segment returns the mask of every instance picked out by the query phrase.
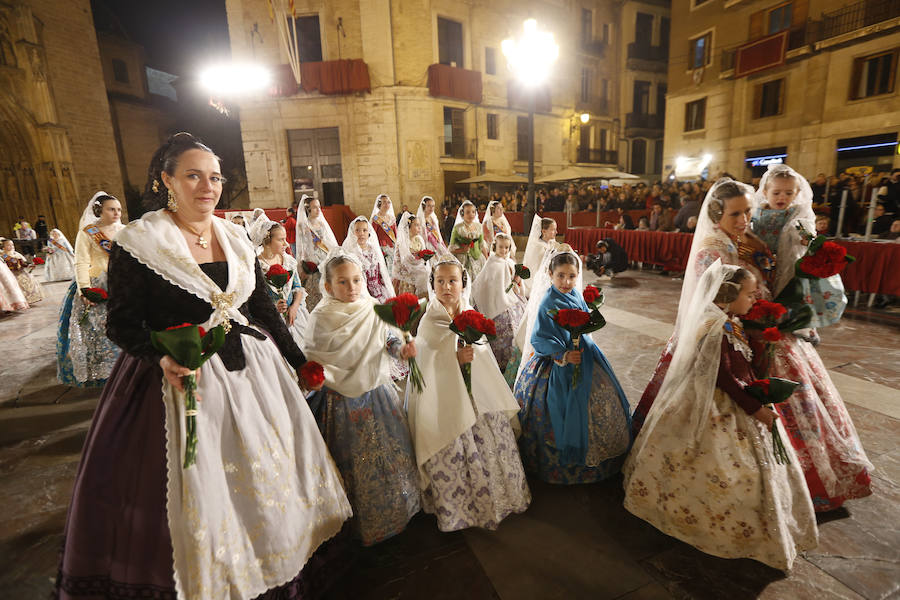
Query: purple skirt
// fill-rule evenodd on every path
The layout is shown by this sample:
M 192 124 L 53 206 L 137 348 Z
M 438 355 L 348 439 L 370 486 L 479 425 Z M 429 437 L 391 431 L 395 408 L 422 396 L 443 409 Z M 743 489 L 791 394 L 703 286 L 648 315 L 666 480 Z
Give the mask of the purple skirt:
M 88 433 L 75 481 L 72 500 L 69 507 L 59 571 L 53 597 L 62 599 L 97 600 L 144 598 L 156 600 L 175 600 L 173 554 L 166 509 L 166 460 L 165 407 L 162 400 L 161 368 L 122 352 L 105 386 Z M 337 560 L 348 542 L 344 531 L 321 546 L 293 580 L 260 596 L 268 600 L 318 597 L 342 573 Z

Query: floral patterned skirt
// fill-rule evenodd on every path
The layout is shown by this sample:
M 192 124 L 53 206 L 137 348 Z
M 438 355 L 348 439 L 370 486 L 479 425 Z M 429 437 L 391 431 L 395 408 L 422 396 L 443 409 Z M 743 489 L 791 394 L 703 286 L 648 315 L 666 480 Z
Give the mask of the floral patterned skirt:
M 346 493 L 354 512 L 353 525 L 354 534 L 366 545 L 375 544 L 403 531 L 409 521 L 421 509 L 417 470 L 408 425 L 397 394 L 391 386 L 383 385 L 356 398 L 348 398 L 326 388 L 314 395 L 310 400 L 321 432 L 342 476 Z
M 322 295 L 319 287 L 319 283 L 322 276 L 322 272 L 317 272 L 307 276 L 303 286 L 307 293 L 305 299 L 307 310 L 311 313 L 315 306 L 321 301 Z M 324 264 L 320 266 L 324 270 Z
M 865 497 L 872 493 L 870 477 L 868 471 L 871 467 L 847 409 L 814 347 L 792 335 L 788 335 L 777 345 L 768 375 L 800 382 L 800 386 L 787 401 L 775 406 L 780 415 L 802 466 L 815 509 L 820 512 L 836 509 L 849 499 Z
M 591 396 L 587 408 L 589 412 L 588 448 L 585 464 L 571 464 L 562 460 L 556 447 L 554 432 L 550 416 L 549 403 L 554 401 L 548 392 L 550 373 L 554 363 L 551 358 L 532 354 L 515 383 L 514 394 L 520 406 L 519 419 L 523 430 L 518 442 L 526 471 L 549 483 L 568 484 L 591 483 L 609 478 L 620 471 L 630 444 L 629 406 L 625 397 L 619 395 L 609 373 L 597 361 L 593 364 Z
M 490 345 L 501 371 L 505 371 L 517 348 L 514 343 L 515 333 L 524 314 L 526 305 L 523 299 L 520 299 L 504 312 L 493 318 L 496 327 L 497 335 Z
M 649 416 L 624 466 L 625 509 L 662 531 L 712 555 L 727 558 L 751 558 L 778 569 L 789 570 L 798 552 L 817 546 L 817 528 L 813 508 L 807 493 L 802 471 L 794 453 L 789 449 L 790 462 L 782 466 L 773 460 L 772 436 L 765 426 L 746 414 L 727 395 L 716 389 L 713 408 L 700 438 L 693 447 L 687 443 L 684 432 L 690 429 L 691 403 L 686 401 Z
M 495 529 L 504 518 L 513 512 L 521 513 L 530 505 L 531 497 L 509 417 L 506 413 L 495 412 L 479 415 L 474 425 L 445 448 L 425 462 L 423 469 L 427 483 L 423 492 L 423 507 L 426 512 L 436 514 L 440 531 L 453 531 L 471 527 Z
M 57 371 L 58 379 L 62 384 L 83 387 L 102 387 L 109 376 L 121 350 L 106 336 L 107 307 L 105 302 L 90 307 L 86 306 L 78 293 L 77 283 L 73 281 L 61 305 L 57 341 Z M 106 289 L 106 273 L 91 279 L 91 286 Z
M 19 285 L 26 298 L 29 305 L 37 303 L 44 299 L 45 295 L 44 291 L 40 283 L 26 270 L 23 269 L 16 272 L 16 278 Z

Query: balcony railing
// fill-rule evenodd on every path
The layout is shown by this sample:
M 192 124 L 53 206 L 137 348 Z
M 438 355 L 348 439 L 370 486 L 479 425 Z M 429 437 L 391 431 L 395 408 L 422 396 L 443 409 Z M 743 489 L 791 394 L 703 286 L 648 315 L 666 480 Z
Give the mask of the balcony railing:
M 626 114 L 626 129 L 664 129 L 664 115 L 651 114 L 633 113 L 634 112 Z
M 828 13 L 823 13 L 821 23 L 816 41 L 820 41 L 847 33 L 891 19 L 900 17 L 900 0 L 863 0 Z
M 618 153 L 614 150 L 604 150 L 600 149 L 579 147 L 577 155 L 577 163 L 604 164 L 618 164 Z
M 627 58 L 651 61 L 668 61 L 668 47 L 654 46 L 642 43 L 634 42 L 628 45 L 627 50 Z
M 442 158 L 469 159 L 474 159 L 477 140 L 471 138 L 457 137 L 447 138 L 449 137 L 439 137 L 439 147 Z

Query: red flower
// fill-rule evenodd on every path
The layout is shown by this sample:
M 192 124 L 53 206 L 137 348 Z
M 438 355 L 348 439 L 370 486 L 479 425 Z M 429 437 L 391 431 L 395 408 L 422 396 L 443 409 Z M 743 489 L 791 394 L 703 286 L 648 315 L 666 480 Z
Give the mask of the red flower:
M 423 249 L 416 253 L 416 257 L 422 259 L 427 260 L 433 257 L 435 254 L 434 252 L 428 249 Z
M 45 262 L 43 258 L 39 257 L 34 257 L 33 262 L 34 265 L 41 265 L 45 264 Z
M 96 303 L 101 302 L 108 300 L 108 295 L 107 291 L 102 288 L 93 287 L 89 288 L 82 288 L 82 295 L 86 297 L 89 300 Z
M 778 303 L 771 302 L 764 300 L 757 300 L 746 315 L 741 318 L 745 321 L 757 321 L 769 318 L 776 320 L 782 317 L 787 311 L 786 307 Z
M 384 303 L 390 306 L 397 326 L 401 327 L 406 324 L 412 314 L 419 306 L 419 302 L 418 297 L 414 294 L 406 293 L 389 299 Z
M 404 325 L 409 319 L 411 312 L 409 308 L 405 305 L 400 303 L 388 303 L 390 304 L 395 321 L 398 326 Z
M 597 301 L 600 295 L 600 291 L 595 287 L 590 285 L 584 288 L 583 295 L 584 299 L 587 304 L 591 304 Z
M 760 388 L 767 397 L 769 394 L 770 381 L 767 377 L 766 379 L 756 380 L 751 382 L 750 386 Z
M 302 261 L 301 265 L 303 270 L 307 274 L 313 274 L 318 272 L 318 267 L 316 263 L 311 261 Z
M 807 255 L 800 260 L 800 269 L 805 273 L 820 278 L 826 278 L 839 273 L 847 265 L 846 249 L 842 246 L 833 242 L 827 241 L 812 255 Z
M 172 330 L 193 326 L 193 324 L 191 323 L 182 323 L 182 324 L 169 327 L 166 328 L 167 331 Z
M 782 335 L 780 331 L 775 327 L 770 327 L 763 330 L 762 334 L 764 339 L 769 342 L 776 342 L 782 340 Z
M 284 267 L 278 264 L 274 264 L 269 267 L 267 272 L 267 276 L 282 275 L 288 275 L 289 273 Z
M 556 322 L 561 326 L 568 328 L 575 328 L 582 327 L 590 322 L 590 313 L 576 309 L 560 309 L 556 316 Z
M 324 370 L 321 364 L 314 361 L 308 361 L 302 365 L 299 372 L 300 376 L 308 388 L 314 388 L 324 383 L 325 379 Z
M 484 333 L 489 336 L 495 336 L 497 335 L 496 331 L 496 327 L 494 321 L 490 319 L 485 318 L 484 325 Z

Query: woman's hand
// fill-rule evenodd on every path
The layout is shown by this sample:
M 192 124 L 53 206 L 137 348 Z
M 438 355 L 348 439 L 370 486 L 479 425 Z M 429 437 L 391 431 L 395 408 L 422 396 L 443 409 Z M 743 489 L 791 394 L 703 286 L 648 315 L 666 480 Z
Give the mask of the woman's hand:
M 572 351 L 567 351 L 564 355 L 565 362 L 572 364 L 580 364 L 582 360 L 582 350 L 570 350 Z
M 767 427 L 769 429 L 771 429 L 776 419 L 778 419 L 778 414 L 770 408 L 766 406 L 763 406 L 752 415 L 752 416 Z
M 522 282 L 521 278 L 519 276 L 515 276 L 513 280 L 513 281 L 517 286 L 521 286 Z
M 400 354 L 401 358 L 406 359 L 413 358 L 417 356 L 417 349 L 413 340 L 400 347 Z
M 463 346 L 465 347 L 458 348 L 456 353 L 458 362 L 461 366 L 465 364 L 470 363 L 474 360 L 474 346 Z
M 289 327 L 293 325 L 296 319 L 299 309 L 299 304 L 297 303 L 292 305 L 287 309 L 286 316 L 286 322 Z
M 86 296 L 82 295 L 81 294 L 81 299 L 85 306 L 90 308 L 91 307 L 95 306 L 95 303 L 89 300 Z
M 158 362 L 163 371 L 165 378 L 173 387 L 182 392 L 184 391 L 182 380 L 183 376 L 190 375 L 193 371 L 180 365 L 170 356 L 166 355 Z M 199 381 L 200 370 L 196 371 L 197 380 Z
M 276 303 L 275 305 L 276 309 L 279 313 L 285 313 L 288 309 L 287 301 L 283 299 L 279 299 Z

